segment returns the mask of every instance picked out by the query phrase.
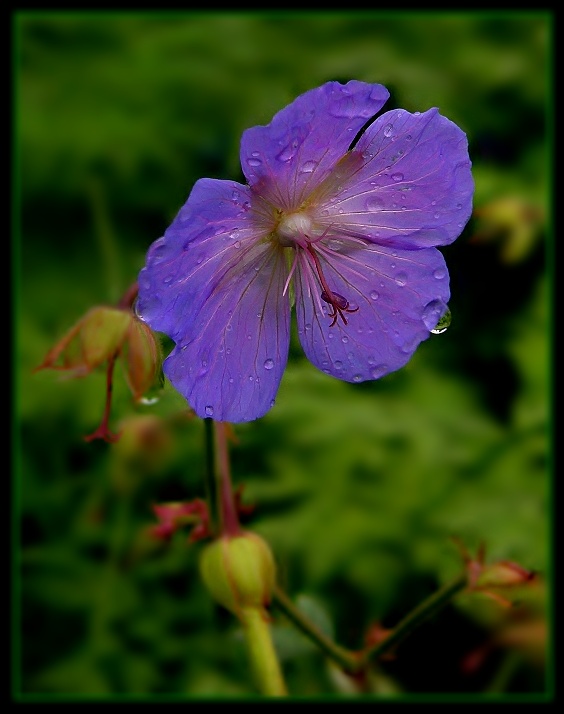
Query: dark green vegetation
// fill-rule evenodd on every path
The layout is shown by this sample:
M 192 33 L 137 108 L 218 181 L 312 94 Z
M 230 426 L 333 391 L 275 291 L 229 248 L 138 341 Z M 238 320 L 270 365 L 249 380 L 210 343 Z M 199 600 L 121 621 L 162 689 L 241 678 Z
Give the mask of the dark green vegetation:
M 403 370 L 374 383 L 347 385 L 315 371 L 295 340 L 275 408 L 262 420 L 237 427 L 232 462 L 234 484 L 245 484 L 244 500 L 257 506 L 247 525 L 268 538 L 278 559 L 281 584 L 346 647 L 361 648 L 366 629 L 377 620 L 390 627 L 462 567 L 452 536 L 459 536 L 473 551 L 484 540 L 488 560 L 509 559 L 540 573 L 539 583 L 513 612 L 483 597 L 463 595 L 402 645 L 395 659 L 381 663 L 368 692 L 439 693 L 539 694 L 547 690 L 542 623 L 551 615 L 541 584 L 550 579 L 549 378 L 550 263 L 547 259 L 550 16 L 510 14 L 341 14 L 18 14 L 14 21 L 16 113 L 16 196 L 21 232 L 16 236 L 17 442 L 15 466 L 16 615 L 14 669 L 24 695 L 224 696 L 253 694 L 242 642 L 231 616 L 211 604 L 196 574 L 198 548 L 178 533 L 168 548 L 151 544 L 145 529 L 155 523 L 151 503 L 204 497 L 203 423 L 179 417 L 187 405 L 167 384 L 155 405 L 133 405 L 118 368 L 111 426 L 125 431 L 117 446 L 83 440 L 99 423 L 104 405 L 104 371 L 80 380 L 61 380 L 55 372 L 32 373 L 50 347 L 94 304 L 115 303 L 135 279 L 151 241 L 160 236 L 200 176 L 241 179 L 238 151 L 242 130 L 264 122 L 301 92 L 331 79 L 381 82 L 393 92 L 386 109 L 423 111 L 434 105 L 468 133 L 476 183 L 475 214 L 457 242 L 443 251 L 450 269 L 452 324 L 445 334 L 430 336 Z M 313 647 L 275 615 L 276 639 L 290 690 L 294 695 L 336 697 L 348 687 Z

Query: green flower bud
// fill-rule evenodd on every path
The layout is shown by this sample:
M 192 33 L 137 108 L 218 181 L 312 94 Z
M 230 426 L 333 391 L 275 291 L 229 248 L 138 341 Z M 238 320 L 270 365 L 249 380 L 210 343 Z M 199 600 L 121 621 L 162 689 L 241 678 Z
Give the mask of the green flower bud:
M 205 547 L 200 557 L 200 571 L 203 581 L 214 600 L 239 617 L 248 608 L 263 608 L 269 604 L 275 583 L 275 562 L 269 546 L 262 538 L 252 532 L 244 532 L 233 537 L 222 536 Z
M 114 355 L 122 346 L 131 323 L 135 318 L 130 312 L 110 307 L 95 307 L 88 311 L 64 336 L 47 355 L 44 361 L 36 370 L 48 368 L 71 371 L 78 376 L 84 376 Z

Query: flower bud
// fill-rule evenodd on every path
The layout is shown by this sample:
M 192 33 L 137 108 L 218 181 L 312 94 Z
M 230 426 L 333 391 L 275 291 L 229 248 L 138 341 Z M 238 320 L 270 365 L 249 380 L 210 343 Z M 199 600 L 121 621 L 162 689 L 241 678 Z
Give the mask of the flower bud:
M 475 589 L 483 589 L 489 587 L 504 588 L 522 585 L 531 581 L 535 576 L 534 572 L 527 570 L 518 564 L 508 561 L 500 561 L 484 567 L 476 580 Z
M 130 312 L 110 307 L 95 307 L 90 310 L 76 323 L 47 355 L 44 361 L 37 369 L 49 368 L 63 370 L 71 370 L 78 376 L 86 375 L 114 355 L 121 347 L 126 336 L 127 331 L 134 317 Z
M 122 351 L 122 361 L 124 366 L 126 381 L 135 399 L 139 400 L 156 382 L 160 371 L 161 361 L 160 347 L 155 335 L 147 325 L 134 317 L 128 327 Z
M 250 532 L 244 532 L 235 536 L 229 537 L 223 536 L 206 546 L 201 555 L 200 562 L 200 571 L 203 581 L 214 600 L 239 617 L 244 610 L 250 608 L 263 608 L 269 604 L 275 583 L 275 565 L 273 556 L 269 546 L 260 536 Z

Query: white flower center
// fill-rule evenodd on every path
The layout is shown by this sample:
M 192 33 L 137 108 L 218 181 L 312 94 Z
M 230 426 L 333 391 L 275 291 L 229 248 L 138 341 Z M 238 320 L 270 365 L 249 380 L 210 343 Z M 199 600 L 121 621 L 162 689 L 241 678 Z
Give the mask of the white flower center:
M 305 240 L 313 235 L 313 222 L 309 216 L 302 212 L 297 212 L 283 215 L 277 228 L 277 232 L 280 244 L 286 247 L 296 243 L 303 244 Z

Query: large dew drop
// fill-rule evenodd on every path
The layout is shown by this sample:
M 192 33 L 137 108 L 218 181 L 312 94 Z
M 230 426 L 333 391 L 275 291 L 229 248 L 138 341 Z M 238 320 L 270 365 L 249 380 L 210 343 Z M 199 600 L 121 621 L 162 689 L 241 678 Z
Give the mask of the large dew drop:
M 449 326 L 450 326 L 452 317 L 449 309 L 447 308 L 445 312 L 442 316 L 438 321 L 435 326 L 431 331 L 431 333 L 436 334 L 440 334 L 446 331 Z

